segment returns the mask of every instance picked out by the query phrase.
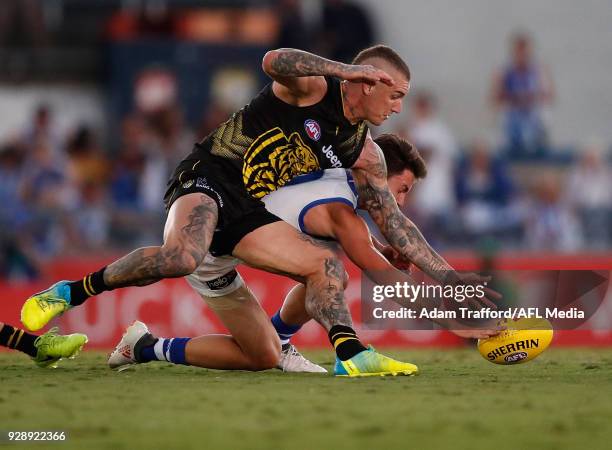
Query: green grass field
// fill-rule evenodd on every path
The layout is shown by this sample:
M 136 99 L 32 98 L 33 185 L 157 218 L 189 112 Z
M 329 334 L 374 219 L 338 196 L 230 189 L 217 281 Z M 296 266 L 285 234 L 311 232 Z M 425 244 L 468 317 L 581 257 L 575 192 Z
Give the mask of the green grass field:
M 520 366 L 496 366 L 485 361 L 473 350 L 466 350 L 390 351 L 386 353 L 414 362 L 421 367 L 421 375 L 414 377 L 354 379 L 336 379 L 330 376 L 282 373 L 276 370 L 259 373 L 212 371 L 153 362 L 119 374 L 106 369 L 104 354 L 88 352 L 54 370 L 39 370 L 21 353 L 0 353 L 0 427 L 5 437 L 8 430 L 66 430 L 68 441 L 51 444 L 2 442 L 8 448 L 141 449 L 430 449 L 567 449 L 610 449 L 612 440 L 612 350 L 582 349 L 565 350 L 551 349 L 536 360 Z M 332 366 L 331 352 L 309 354 L 314 360 Z

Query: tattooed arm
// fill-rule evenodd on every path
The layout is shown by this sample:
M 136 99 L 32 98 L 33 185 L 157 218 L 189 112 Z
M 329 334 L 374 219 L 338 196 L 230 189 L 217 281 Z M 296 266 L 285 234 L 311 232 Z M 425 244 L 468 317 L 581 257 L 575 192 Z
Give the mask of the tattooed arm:
M 387 172 L 384 157 L 379 147 L 368 135 L 362 152 L 357 162 L 352 168 L 356 186 L 359 192 L 360 206 L 367 210 L 389 243 L 404 259 L 409 260 L 423 271 L 436 280 L 444 282 L 454 280 L 457 275 L 451 266 L 437 253 L 432 249 L 414 223 L 403 215 L 387 185 Z
M 393 80 L 386 72 L 369 65 L 351 65 L 334 61 L 300 50 L 283 48 L 267 52 L 262 61 L 262 69 L 275 81 L 273 85 L 274 93 L 286 102 L 300 106 L 318 102 L 325 94 L 327 86 L 323 76 L 332 76 L 346 80 L 373 84 L 380 81 L 393 86 Z

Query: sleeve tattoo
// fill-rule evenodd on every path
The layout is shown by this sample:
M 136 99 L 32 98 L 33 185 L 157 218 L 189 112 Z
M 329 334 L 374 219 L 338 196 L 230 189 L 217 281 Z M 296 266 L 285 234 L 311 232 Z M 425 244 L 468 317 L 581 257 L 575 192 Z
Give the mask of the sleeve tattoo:
M 452 267 L 437 253 L 433 250 L 414 223 L 407 218 L 400 210 L 394 198 L 387 185 L 386 181 L 387 169 L 379 149 L 377 156 L 373 156 L 366 164 L 365 168 L 359 170 L 359 176 L 354 177 L 359 194 L 360 206 L 367 210 L 391 246 L 405 258 L 409 260 L 430 276 L 439 281 L 445 281 L 450 272 L 454 272 Z
M 283 48 L 276 50 L 276 56 L 272 61 L 270 67 L 277 76 L 293 77 L 320 76 L 328 75 L 343 78 L 350 74 L 359 72 L 363 70 L 363 66 L 342 63 L 324 58 L 311 53 L 299 50 Z
M 329 60 L 304 51 L 292 49 L 279 49 L 276 58 L 272 61 L 271 68 L 278 75 L 295 77 L 308 76 L 335 75 L 343 68 L 344 64 Z

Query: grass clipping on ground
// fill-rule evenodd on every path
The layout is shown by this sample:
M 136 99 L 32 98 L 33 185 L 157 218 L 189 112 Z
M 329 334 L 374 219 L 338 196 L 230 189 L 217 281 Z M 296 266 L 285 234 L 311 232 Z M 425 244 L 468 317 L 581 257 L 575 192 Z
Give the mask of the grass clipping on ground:
M 121 373 L 108 370 L 103 353 L 86 352 L 74 361 L 62 361 L 56 370 L 39 370 L 24 355 L 17 353 L 0 353 L 0 430 L 5 441 L 7 431 L 66 430 L 68 438 L 62 443 L 36 444 L 36 448 L 57 447 L 66 448 L 161 449 L 377 449 L 402 448 L 423 449 L 586 448 L 608 448 L 612 438 L 612 349 L 550 349 L 536 360 L 518 366 L 496 366 L 482 359 L 475 349 L 449 350 L 432 349 L 415 351 L 386 351 L 391 356 L 417 364 L 422 372 L 418 377 L 338 379 L 329 375 L 307 374 L 288 374 L 275 370 L 257 373 L 215 371 L 153 362 Z M 306 354 L 331 370 L 332 354 L 328 351 Z

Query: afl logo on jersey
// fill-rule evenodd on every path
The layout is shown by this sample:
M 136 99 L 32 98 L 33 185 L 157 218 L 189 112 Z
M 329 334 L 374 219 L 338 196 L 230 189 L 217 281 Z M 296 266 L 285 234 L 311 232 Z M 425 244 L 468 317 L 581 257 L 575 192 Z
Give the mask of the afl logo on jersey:
M 321 135 L 321 130 L 320 126 L 315 120 L 311 119 L 307 119 L 304 124 L 305 130 L 308 135 L 312 140 L 317 141 L 320 139 Z

